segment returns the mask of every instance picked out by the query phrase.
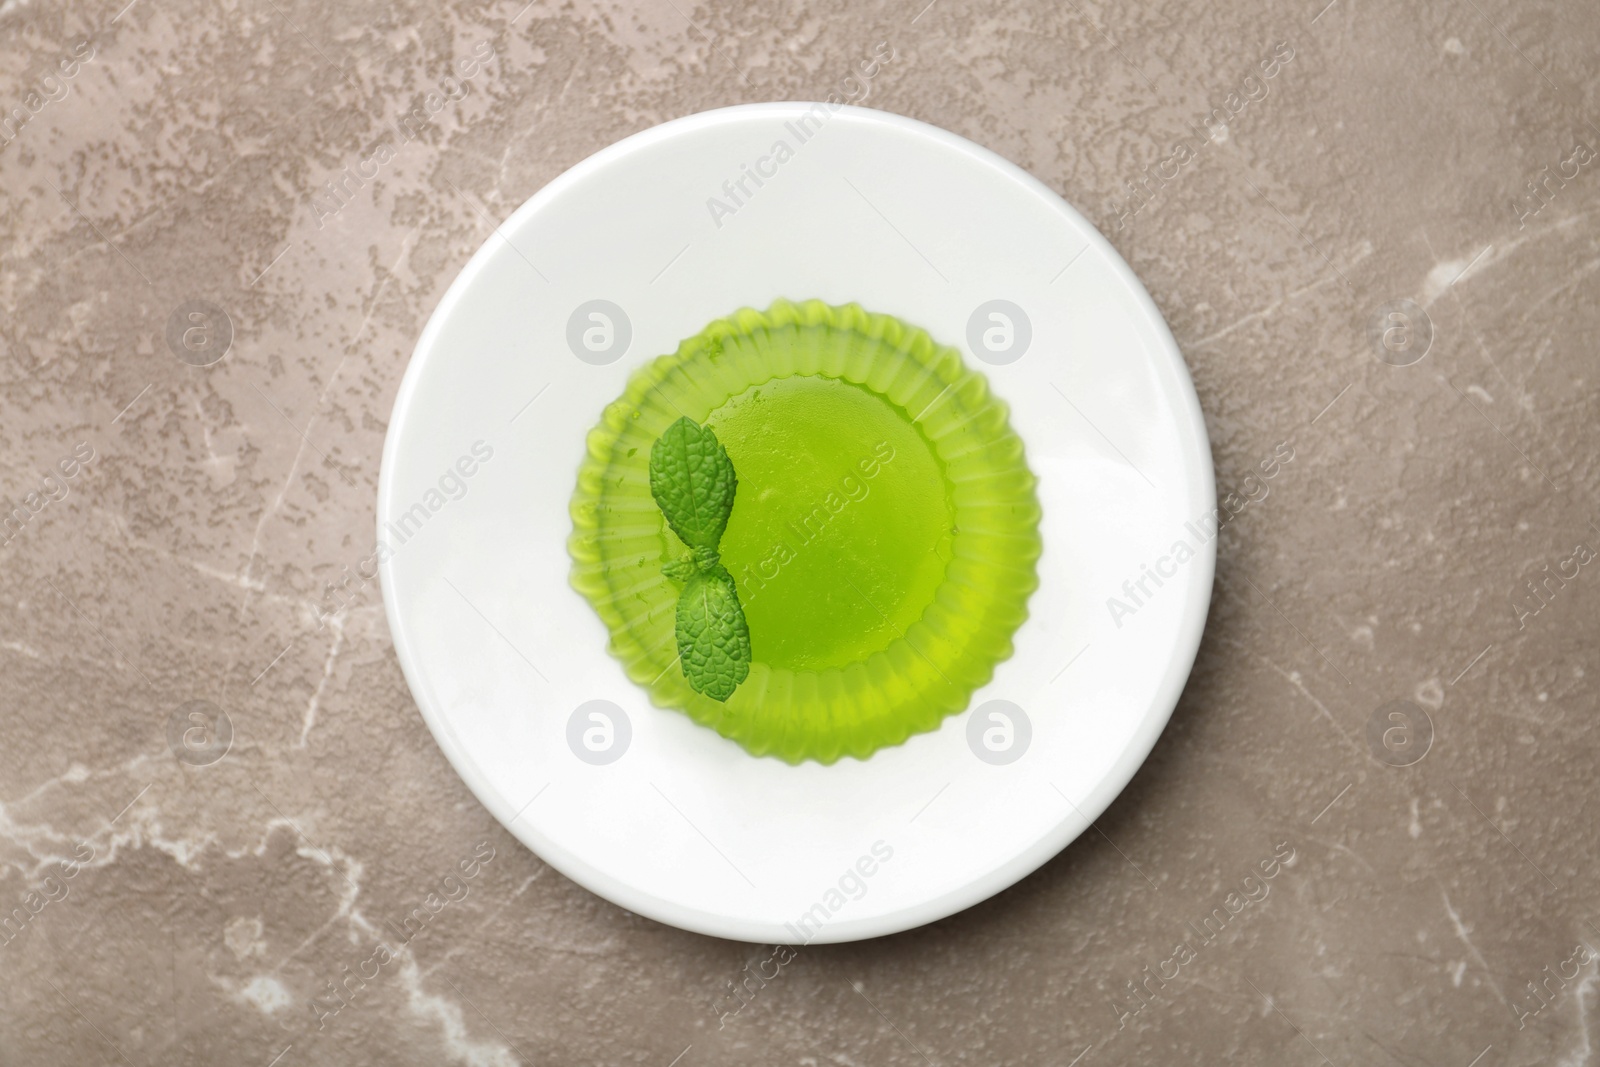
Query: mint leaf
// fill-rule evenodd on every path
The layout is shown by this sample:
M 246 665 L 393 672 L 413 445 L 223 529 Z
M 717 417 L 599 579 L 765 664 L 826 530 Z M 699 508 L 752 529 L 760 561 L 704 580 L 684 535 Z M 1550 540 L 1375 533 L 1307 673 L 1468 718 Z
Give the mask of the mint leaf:
M 662 565 L 662 573 L 671 580 L 685 582 L 676 607 L 675 630 L 682 672 L 692 688 L 722 703 L 748 675 L 751 663 L 749 631 L 732 575 L 720 563 L 719 543 L 730 518 L 738 481 L 732 464 L 713 431 L 684 417 L 673 423 L 652 446 L 649 466 L 652 495 L 671 529 L 691 551 Z
M 700 571 L 693 575 L 680 596 L 676 613 L 676 635 L 683 673 L 692 688 L 720 702 L 725 701 L 748 675 L 751 661 L 748 626 L 738 599 L 735 581 L 726 569 L 718 565 L 713 570 Z
M 737 477 L 725 450 L 711 430 L 683 417 L 672 424 L 652 446 L 649 467 L 651 492 L 673 532 L 689 547 L 715 550 L 725 529 L 732 510 L 737 484 Z

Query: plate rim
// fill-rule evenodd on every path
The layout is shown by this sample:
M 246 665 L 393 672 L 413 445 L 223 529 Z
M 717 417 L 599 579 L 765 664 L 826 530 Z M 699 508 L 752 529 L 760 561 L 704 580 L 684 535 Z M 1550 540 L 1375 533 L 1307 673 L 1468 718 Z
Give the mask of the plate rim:
M 1015 885 L 1064 850 L 1105 811 L 1142 767 L 1173 714 L 1197 656 L 1214 589 L 1217 544 L 1214 538 L 1204 543 L 1189 566 L 1197 578 L 1195 598 L 1181 617 L 1164 673 L 1141 721 L 1110 768 L 1073 810 L 1029 845 L 985 873 L 937 896 L 875 917 L 833 919 L 805 944 L 848 942 L 910 930 L 963 911 Z M 522 816 L 478 770 L 474 759 L 454 740 L 445 714 L 418 697 L 425 691 L 419 660 L 391 589 L 394 555 L 378 566 L 379 585 L 392 644 L 414 703 L 448 762 L 497 822 L 539 858 L 582 887 L 620 907 L 671 926 L 708 936 L 753 943 L 794 943 L 773 936 L 781 924 L 735 918 L 665 900 L 636 885 L 616 879 L 531 829 L 518 830 Z M 790 115 L 830 104 L 819 101 L 775 101 L 734 105 L 681 116 L 634 133 L 589 155 L 541 187 L 495 228 L 464 265 L 436 304 L 410 355 L 392 406 L 380 462 L 375 525 L 380 541 L 392 516 L 400 439 L 416 399 L 425 359 L 457 306 L 499 247 L 496 238 L 511 244 L 507 234 L 570 187 L 619 158 L 671 137 L 751 117 Z M 1152 359 L 1166 358 L 1177 387 L 1171 399 L 1182 424 L 1176 431 L 1186 451 L 1198 460 L 1191 488 L 1202 501 L 1216 499 L 1214 463 L 1204 417 L 1190 372 L 1171 329 L 1142 282 L 1104 234 L 1060 194 L 1017 164 L 965 137 L 923 121 L 874 108 L 839 105 L 829 112 L 923 136 L 957 151 L 1015 181 L 1063 214 L 1109 265 L 1154 330 Z

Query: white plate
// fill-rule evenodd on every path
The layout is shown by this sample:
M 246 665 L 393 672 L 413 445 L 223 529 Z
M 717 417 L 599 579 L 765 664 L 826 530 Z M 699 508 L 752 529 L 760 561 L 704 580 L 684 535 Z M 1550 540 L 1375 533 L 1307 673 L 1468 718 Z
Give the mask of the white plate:
M 531 198 L 479 250 L 446 294 L 420 339 L 398 395 L 384 451 L 378 506 L 384 597 L 398 657 L 429 728 L 467 785 L 514 835 L 570 878 L 620 906 L 681 928 L 753 942 L 845 941 L 908 929 L 963 909 L 1015 883 L 1075 839 L 1129 781 L 1166 722 L 1191 668 L 1209 603 L 1215 551 L 1200 521 L 1216 505 L 1208 444 L 1193 386 L 1171 335 L 1145 290 L 1107 241 L 1047 187 L 996 155 L 946 131 L 876 110 L 777 102 L 701 113 L 636 134 L 577 165 Z M 968 326 L 981 306 L 1000 299 L 1022 309 L 1032 336 L 1019 358 L 1022 318 L 1011 311 L 1012 351 L 979 362 L 1024 440 L 1044 512 L 1040 585 L 1010 658 L 964 713 L 901 746 L 826 766 L 759 759 L 677 712 L 654 708 L 605 650 L 607 630 L 568 582 L 569 502 L 586 434 L 632 370 L 739 307 L 765 308 L 777 297 L 853 302 L 921 326 L 973 359 Z M 982 705 L 998 699 L 1024 709 L 1011 731 L 1013 761 L 1000 764 L 1007 731 Z M 1136 604 L 1121 588 L 1148 564 L 1172 573 L 1159 588 L 1149 577 Z M 606 746 L 606 722 L 589 718 L 588 701 L 613 704 L 608 763 L 584 746 Z M 1005 346 L 1004 323 L 981 314 L 977 344 Z M 1179 566 L 1168 552 L 1181 538 L 1196 554 Z M 1133 609 L 1113 618 L 1112 595 Z

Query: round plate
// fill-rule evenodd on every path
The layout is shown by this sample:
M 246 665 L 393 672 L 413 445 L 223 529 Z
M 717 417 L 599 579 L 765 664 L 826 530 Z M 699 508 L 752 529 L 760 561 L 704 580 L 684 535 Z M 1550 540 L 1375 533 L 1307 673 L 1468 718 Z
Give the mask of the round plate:
M 388 617 L 400 663 L 432 733 L 468 786 L 514 835 L 567 876 L 620 906 L 681 928 L 734 939 L 779 943 L 852 940 L 906 929 L 952 914 L 1009 886 L 1058 852 L 1103 811 L 1143 761 L 1174 707 L 1197 650 L 1213 582 L 1215 497 L 1207 438 L 1193 387 L 1170 333 L 1143 287 L 1103 237 L 1047 187 L 996 155 L 946 131 L 882 112 L 828 104 L 776 103 L 727 108 L 669 122 L 609 147 L 551 182 L 497 229 L 449 289 L 422 335 L 395 402 L 379 484 L 377 549 Z M 1044 548 L 1036 591 L 1013 654 L 962 715 L 867 760 L 793 766 L 747 752 L 677 712 L 654 708 L 606 651 L 606 628 L 568 582 L 569 503 L 587 432 L 635 368 L 739 307 L 765 308 L 780 297 L 856 303 L 900 318 L 961 349 L 1007 403 L 1039 483 Z

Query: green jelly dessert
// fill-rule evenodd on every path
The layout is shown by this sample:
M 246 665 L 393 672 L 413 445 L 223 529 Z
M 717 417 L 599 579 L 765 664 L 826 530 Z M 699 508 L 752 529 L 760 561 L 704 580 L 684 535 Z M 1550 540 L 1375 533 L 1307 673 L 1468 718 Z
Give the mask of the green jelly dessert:
M 609 650 L 658 706 L 678 709 L 758 755 L 831 763 L 845 755 L 863 759 L 961 711 L 1007 657 L 1037 581 L 1040 511 L 1021 440 L 1009 425 L 1006 407 L 952 347 L 937 344 L 925 331 L 857 306 L 780 300 L 764 312 L 741 309 L 638 369 L 589 435 L 572 502 L 571 583 L 591 603 L 610 632 Z

